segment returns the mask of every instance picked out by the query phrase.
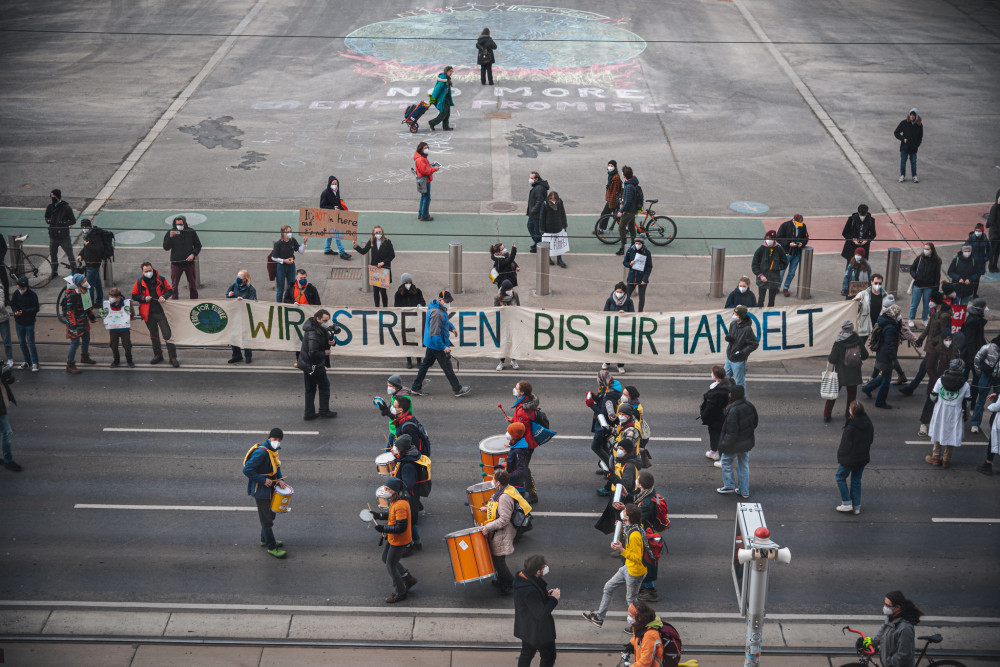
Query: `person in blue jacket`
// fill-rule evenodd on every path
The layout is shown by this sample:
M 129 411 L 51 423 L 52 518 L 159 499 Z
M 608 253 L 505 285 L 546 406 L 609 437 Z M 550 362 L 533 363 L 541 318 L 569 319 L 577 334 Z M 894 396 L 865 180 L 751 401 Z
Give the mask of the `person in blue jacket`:
M 628 294 L 630 298 L 638 286 L 638 312 L 642 312 L 644 308 L 645 295 L 652 267 L 652 257 L 645 245 L 646 235 L 641 233 L 636 236 L 635 241 L 625 254 L 623 265 L 629 269 L 627 276 Z
M 431 365 L 436 361 L 441 368 L 449 382 L 456 398 L 467 394 L 471 391 L 471 386 L 462 386 L 455 374 L 451 364 L 449 336 L 458 331 L 449 321 L 447 310 L 454 299 L 448 290 L 442 290 L 436 299 L 432 300 L 428 306 L 423 335 L 423 344 L 425 348 L 425 354 L 410 390 L 411 394 L 421 396 L 426 394 L 422 390 L 423 381 Z
M 287 552 L 282 549 L 283 542 L 274 538 L 273 525 L 276 514 L 271 508 L 271 500 L 274 487 L 287 488 L 283 478 L 278 455 L 283 437 L 283 429 L 276 427 L 269 432 L 268 439 L 251 447 L 244 460 L 243 474 L 248 478 L 247 494 L 254 498 L 261 526 L 260 545 L 266 548 L 268 554 L 277 558 L 284 558 Z
M 252 285 L 249 272 L 242 268 L 237 274 L 234 282 L 228 289 L 226 293 L 226 298 L 234 298 L 238 300 L 257 301 L 257 295 L 255 287 Z M 231 347 L 232 355 L 229 364 L 234 364 L 244 360 L 248 364 L 252 364 L 252 358 L 253 350 L 233 345 Z
M 432 132 L 437 124 L 441 124 L 446 132 L 455 129 L 449 126 L 450 114 L 450 107 L 453 106 L 452 93 L 452 85 L 451 76 L 453 71 L 453 67 L 449 65 L 444 68 L 442 72 L 438 76 L 435 86 L 430 96 L 430 102 L 439 110 L 439 115 L 429 121 L 429 126 Z
M 748 308 L 754 308 L 758 306 L 756 296 L 750 288 L 751 281 L 749 277 L 744 275 L 739 279 L 737 287 L 728 295 L 724 308 L 725 310 L 733 309 L 738 306 L 742 305 Z
M 966 243 L 972 247 L 972 255 L 981 271 L 981 275 L 985 273 L 992 255 L 991 248 L 991 242 L 986 234 L 983 223 L 977 223 L 973 231 L 969 235 Z M 978 292 L 979 282 L 974 284 L 973 298 L 978 297 Z

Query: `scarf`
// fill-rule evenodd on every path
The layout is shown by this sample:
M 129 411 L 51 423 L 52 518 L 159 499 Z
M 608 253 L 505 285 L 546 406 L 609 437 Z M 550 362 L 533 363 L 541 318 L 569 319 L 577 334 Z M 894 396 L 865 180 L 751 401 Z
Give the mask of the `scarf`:
M 619 306 L 623 306 L 628 296 L 627 292 L 623 293 L 620 299 L 617 296 L 617 291 L 612 293 L 612 299 L 615 304 Z
M 618 174 L 617 170 L 608 173 L 608 178 L 606 186 L 606 189 L 609 188 L 614 177 L 614 176 Z

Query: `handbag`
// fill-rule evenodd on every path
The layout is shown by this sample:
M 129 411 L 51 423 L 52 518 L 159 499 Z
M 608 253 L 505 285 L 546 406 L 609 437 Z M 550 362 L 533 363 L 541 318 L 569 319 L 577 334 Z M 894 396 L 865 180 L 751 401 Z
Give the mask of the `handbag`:
M 839 394 L 840 385 L 838 375 L 832 364 L 828 364 L 827 369 L 821 374 L 820 397 L 829 400 L 836 400 Z
M 428 177 L 424 176 L 417 176 L 416 179 L 416 184 L 418 193 L 422 194 L 426 194 L 428 191 Z

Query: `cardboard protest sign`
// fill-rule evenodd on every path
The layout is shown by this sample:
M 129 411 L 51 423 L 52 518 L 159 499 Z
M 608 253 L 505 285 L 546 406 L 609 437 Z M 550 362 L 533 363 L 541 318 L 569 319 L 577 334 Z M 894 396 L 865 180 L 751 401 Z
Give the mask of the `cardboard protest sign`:
M 369 283 L 371 286 L 386 289 L 391 288 L 390 271 L 388 268 L 377 268 L 379 267 L 369 265 L 368 269 L 369 273 Z
M 848 289 L 848 295 L 851 299 L 859 293 L 863 291 L 871 284 L 867 281 L 850 281 Z
M 357 211 L 347 211 L 335 209 L 325 209 L 309 207 L 300 207 L 299 224 L 299 234 L 305 238 L 323 238 L 330 237 L 353 243 L 357 240 L 358 215 Z

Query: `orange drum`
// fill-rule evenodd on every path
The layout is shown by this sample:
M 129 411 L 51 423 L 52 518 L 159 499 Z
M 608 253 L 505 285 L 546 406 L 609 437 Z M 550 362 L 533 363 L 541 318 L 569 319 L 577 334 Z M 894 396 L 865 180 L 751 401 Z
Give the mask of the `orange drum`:
M 481 461 L 482 474 L 485 481 L 491 481 L 493 478 L 494 470 L 503 467 L 510 448 L 505 434 L 486 437 L 479 444 L 481 455 Z
M 470 582 L 495 578 L 495 571 L 488 542 L 479 527 L 468 529 L 451 533 L 445 536 L 453 568 L 456 584 L 460 583 L 465 584 Z
M 491 480 L 470 486 L 467 490 L 468 503 L 474 520 L 476 525 L 480 526 L 486 523 L 486 505 L 495 491 L 495 483 Z
M 378 475 L 391 476 L 393 468 L 395 467 L 396 460 L 394 455 L 390 451 L 377 456 L 375 460 Z

